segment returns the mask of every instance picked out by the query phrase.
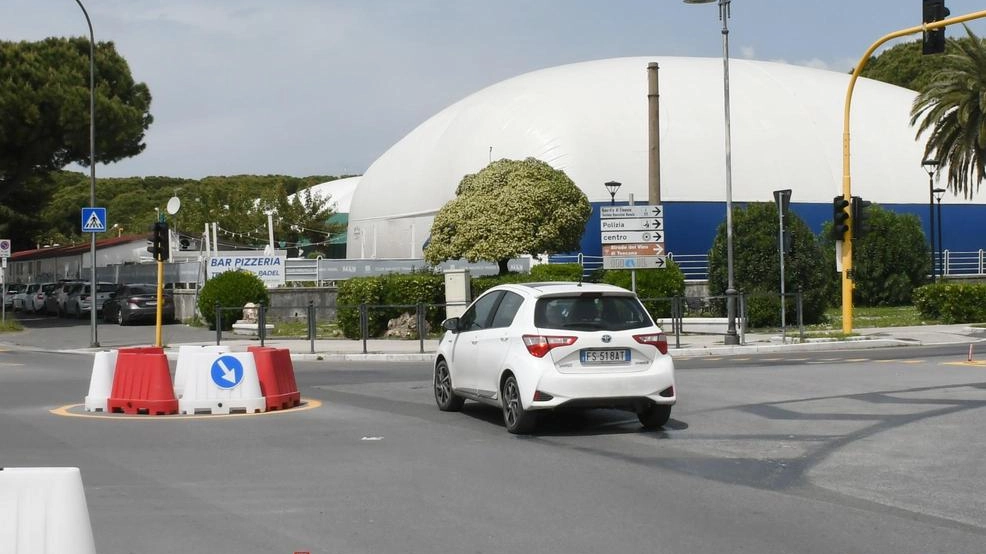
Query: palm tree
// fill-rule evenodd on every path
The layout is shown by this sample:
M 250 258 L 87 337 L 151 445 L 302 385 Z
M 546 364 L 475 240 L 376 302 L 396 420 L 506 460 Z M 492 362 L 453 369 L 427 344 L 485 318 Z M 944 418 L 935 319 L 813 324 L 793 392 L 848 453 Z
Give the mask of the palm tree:
M 970 199 L 986 176 L 986 44 L 967 27 L 968 41 L 949 40 L 952 52 L 944 56 L 942 67 L 927 86 L 917 96 L 911 110 L 911 125 L 921 120 L 915 139 L 930 130 L 925 147 L 925 159 L 936 159 L 942 164 L 938 167 L 948 166 L 947 187 L 956 195 L 960 193 Z

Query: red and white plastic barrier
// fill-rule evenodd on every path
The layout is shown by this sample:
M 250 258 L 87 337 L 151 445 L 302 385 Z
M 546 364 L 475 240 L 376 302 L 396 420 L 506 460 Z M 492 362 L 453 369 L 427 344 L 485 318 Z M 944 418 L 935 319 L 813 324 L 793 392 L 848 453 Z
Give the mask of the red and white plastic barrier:
M 250 347 L 247 352 L 231 352 L 228 346 L 181 346 L 176 364 L 175 378 L 171 380 L 167 358 L 162 348 L 152 347 L 125 348 L 96 354 L 89 389 L 85 404 L 86 411 L 152 415 L 253 413 L 297 407 L 301 402 L 289 350 L 267 347 Z
M 0 553 L 9 554 L 95 554 L 96 550 L 80 470 L 75 467 L 40 467 L 36 468 L 0 468 Z

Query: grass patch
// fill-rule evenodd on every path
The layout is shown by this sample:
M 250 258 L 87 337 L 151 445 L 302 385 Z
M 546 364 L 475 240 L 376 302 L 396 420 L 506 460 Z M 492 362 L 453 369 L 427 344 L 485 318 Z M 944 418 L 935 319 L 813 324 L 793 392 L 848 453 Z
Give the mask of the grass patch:
M 853 307 L 853 329 L 930 325 L 941 321 L 922 318 L 918 310 L 913 306 L 896 306 L 892 307 L 883 306 L 879 307 Z M 821 338 L 844 339 L 858 335 L 854 333 L 846 334 L 842 332 L 842 314 L 841 307 L 826 309 L 824 323 L 805 325 L 805 338 Z M 796 324 L 789 321 L 787 328 L 787 336 L 798 336 L 799 331 Z M 751 329 L 751 332 L 762 333 L 780 333 L 780 327 L 773 328 Z
M 9 318 L 4 322 L 0 323 L 0 333 L 7 332 L 11 332 L 22 331 L 23 328 L 19 322 L 15 319 Z
M 279 337 L 308 338 L 308 326 L 307 321 L 275 321 L 272 336 Z M 331 338 L 340 338 L 344 335 L 336 323 L 325 321 L 316 321 L 316 338 L 320 339 Z
M 853 307 L 853 327 L 858 328 L 883 327 L 918 326 L 922 325 L 939 324 L 939 320 L 923 318 L 915 306 L 880 306 L 878 307 Z M 841 329 L 843 320 L 841 308 L 833 308 L 826 311 L 826 315 L 829 319 L 832 327 Z

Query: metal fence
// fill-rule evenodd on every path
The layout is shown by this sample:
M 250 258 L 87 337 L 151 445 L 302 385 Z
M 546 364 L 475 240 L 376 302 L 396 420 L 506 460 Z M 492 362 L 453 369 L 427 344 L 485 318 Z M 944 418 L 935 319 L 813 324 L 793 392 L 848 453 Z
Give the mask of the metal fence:
M 272 307 L 262 304 L 252 308 L 221 306 L 217 301 L 210 322 L 210 328 L 216 331 L 216 344 L 220 345 L 225 340 L 236 338 L 240 331 L 258 337 L 262 348 L 273 336 L 272 331 L 276 323 L 286 329 L 277 334 L 278 339 L 300 339 L 310 341 L 310 353 L 315 353 L 315 340 L 343 338 L 339 329 L 340 319 L 355 311 L 358 318 L 358 340 L 362 341 L 362 353 L 368 353 L 368 340 L 380 337 L 371 332 L 371 315 L 375 312 L 382 313 L 388 320 L 390 315 L 406 313 L 411 314 L 415 325 L 405 330 L 410 334 L 393 338 L 397 340 L 418 340 L 420 354 L 425 352 L 424 342 L 431 330 L 428 320 L 435 320 L 439 313 L 444 314 L 445 304 L 376 305 L 363 303 L 351 306 L 341 305 L 328 309 L 320 308 L 311 301 L 306 305 Z M 250 319 L 240 319 L 244 315 L 250 315 Z M 332 327 L 330 335 L 328 327 Z
M 986 250 L 981 249 L 977 251 L 955 251 L 945 250 L 940 253 L 940 257 L 935 262 L 938 275 L 961 277 L 986 277 Z M 680 254 L 668 253 L 668 258 L 673 260 L 683 272 L 686 280 L 707 280 L 709 271 L 707 254 Z M 584 275 L 588 276 L 591 272 L 601 268 L 603 264 L 603 257 L 580 254 L 574 255 L 551 255 L 548 263 L 578 263 L 584 268 Z

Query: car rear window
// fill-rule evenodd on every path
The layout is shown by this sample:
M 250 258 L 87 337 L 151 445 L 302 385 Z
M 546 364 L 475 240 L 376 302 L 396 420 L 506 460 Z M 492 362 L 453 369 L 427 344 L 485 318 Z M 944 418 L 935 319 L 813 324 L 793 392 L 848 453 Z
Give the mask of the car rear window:
M 101 283 L 97 285 L 97 292 L 112 292 L 117 289 L 117 285 L 109 283 Z
M 577 296 L 557 296 L 540 298 L 535 305 L 535 326 L 539 328 L 556 329 L 596 330 L 615 331 L 648 327 L 654 324 L 636 297 L 613 295 L 579 295 Z
M 148 287 L 130 287 L 127 291 L 127 295 L 156 295 L 156 289 Z

